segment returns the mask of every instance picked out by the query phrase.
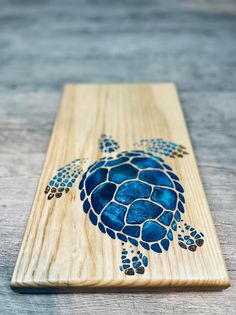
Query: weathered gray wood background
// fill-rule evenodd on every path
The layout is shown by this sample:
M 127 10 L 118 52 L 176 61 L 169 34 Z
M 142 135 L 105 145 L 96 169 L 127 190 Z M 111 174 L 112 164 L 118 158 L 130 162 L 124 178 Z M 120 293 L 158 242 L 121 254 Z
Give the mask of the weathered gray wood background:
M 141 0 L 113 1 L 107 0 L 59 1 L 0 0 L 0 195 L 0 314 L 7 314 L 158 314 L 187 314 L 235 314 L 236 310 L 236 235 L 236 52 L 236 2 L 232 0 L 199 1 L 189 0 L 167 1 Z M 204 184 L 232 282 L 232 287 L 222 292 L 183 292 L 99 294 L 51 295 L 23 295 L 15 293 L 9 288 L 9 284 L 29 213 L 47 148 L 63 85 L 66 82 L 157 82 L 160 81 L 172 81 L 177 83 Z

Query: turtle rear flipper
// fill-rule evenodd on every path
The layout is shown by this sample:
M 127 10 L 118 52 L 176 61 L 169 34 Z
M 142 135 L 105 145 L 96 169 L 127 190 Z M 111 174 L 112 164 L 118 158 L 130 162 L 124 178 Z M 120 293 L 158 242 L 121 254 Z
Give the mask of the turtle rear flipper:
M 181 158 L 188 154 L 185 147 L 183 146 L 170 141 L 168 141 L 161 139 L 143 139 L 134 144 L 136 145 L 134 146 L 140 147 L 144 147 L 146 151 L 162 155 L 173 158 L 177 157 Z
M 186 249 L 190 251 L 194 252 L 198 249 L 196 248 L 203 246 L 204 242 L 204 234 L 201 232 L 199 232 L 194 228 L 189 225 L 190 224 L 184 223 L 184 225 L 179 225 L 180 233 L 179 231 L 178 238 L 178 243 L 181 248 Z M 181 219 L 181 223 L 183 222 Z
M 58 169 L 56 173 L 51 179 L 43 192 L 47 195 L 47 199 L 50 200 L 54 198 L 58 198 L 62 197 L 62 195 L 67 193 L 72 189 L 73 185 L 77 180 L 82 171 L 82 167 L 81 165 L 83 161 L 83 160 L 79 159 L 75 159 L 70 163 Z
M 130 276 L 137 274 L 143 274 L 145 273 L 145 269 L 148 265 L 148 258 L 139 250 L 138 250 L 131 245 L 130 244 L 128 248 L 128 244 L 122 243 L 123 247 L 121 254 L 121 258 L 122 264 L 119 268 L 120 268 L 120 271 L 124 271 L 124 274 Z

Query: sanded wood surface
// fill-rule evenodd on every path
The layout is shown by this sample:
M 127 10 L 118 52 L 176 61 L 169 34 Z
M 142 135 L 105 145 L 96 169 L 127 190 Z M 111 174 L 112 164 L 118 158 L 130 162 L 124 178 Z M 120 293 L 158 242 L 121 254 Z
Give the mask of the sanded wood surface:
M 47 1 L 1 0 L 0 21 L 1 28 L 0 37 L 1 48 L 0 61 L 0 159 L 1 179 L 0 184 L 1 194 L 0 213 L 0 311 L 5 314 L 182 314 L 188 313 L 197 314 L 235 314 L 236 304 L 236 254 L 236 218 L 235 214 L 236 194 L 236 166 L 235 125 L 236 118 L 235 103 L 235 75 L 236 45 L 235 41 L 236 15 L 235 0 L 195 1 L 166 0 L 136 1 L 115 2 L 107 1 L 67 1 L 55 0 Z M 148 82 L 171 81 L 177 84 L 188 127 L 195 151 L 201 175 L 231 280 L 231 287 L 221 292 L 191 292 L 162 292 L 130 293 L 35 295 L 18 294 L 11 290 L 9 285 L 28 219 L 48 145 L 59 102 L 63 83 L 72 82 Z
M 199 176 L 192 148 L 174 84 L 118 85 L 66 85 L 60 110 L 57 117 L 50 144 L 21 249 L 11 284 L 14 289 L 40 287 L 59 287 L 61 291 L 69 287 L 80 288 L 83 292 L 86 288 L 127 287 L 136 287 L 189 286 L 228 287 L 229 281 L 223 259 L 205 195 Z M 141 252 L 149 259 L 149 265 L 144 274 L 128 275 L 120 271 L 122 243 L 119 239 L 114 240 L 100 231 L 89 221 L 89 215 L 83 212 L 83 205 L 78 188 L 78 184 L 87 168 L 102 157 L 108 154 L 99 150 L 98 140 L 101 134 L 110 135 L 119 143 L 118 153 L 135 150 L 135 144 L 141 139 L 162 139 L 184 145 L 189 155 L 162 156 L 178 177 L 185 190 L 185 212 L 182 216 L 187 224 L 204 233 L 204 244 L 194 252 L 179 247 L 177 234 L 184 228 L 183 223 L 173 220 L 183 227 L 174 232 L 173 228 L 174 240 L 170 245 L 170 249 L 161 253 L 143 249 L 140 244 L 134 249 Z M 86 159 L 83 163 L 83 170 L 71 190 L 59 198 L 49 199 L 44 194 L 45 188 L 60 167 L 69 163 L 77 158 Z M 110 216 L 117 215 L 114 209 Z M 117 152 L 109 154 L 115 158 Z M 146 172 L 154 172 L 148 167 Z M 115 232 L 122 230 L 115 227 Z

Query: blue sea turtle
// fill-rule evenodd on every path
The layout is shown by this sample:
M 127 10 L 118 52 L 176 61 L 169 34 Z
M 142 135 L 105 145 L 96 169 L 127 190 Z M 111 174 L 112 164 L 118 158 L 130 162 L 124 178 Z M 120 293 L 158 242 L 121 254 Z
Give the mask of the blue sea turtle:
M 68 193 L 75 182 L 80 179 L 79 187 L 83 210 L 88 216 L 92 224 L 98 227 L 100 231 L 113 239 L 119 239 L 123 245 L 120 270 L 124 271 L 126 275 L 143 274 L 148 264 L 148 258 L 139 250 L 134 249 L 140 247 L 146 250 L 151 250 L 157 253 L 168 251 L 170 243 L 174 238 L 174 233 L 179 229 L 178 240 L 179 246 L 193 252 L 204 243 L 204 236 L 202 232 L 198 233 L 195 229 L 183 221 L 184 207 L 185 201 L 183 188 L 178 177 L 171 168 L 159 155 L 173 158 L 177 157 L 181 158 L 187 153 L 185 147 L 160 139 L 142 140 L 135 144 L 136 149 L 115 154 L 119 147 L 118 143 L 110 137 L 102 135 L 99 140 L 99 147 L 104 156 L 88 167 L 81 177 L 82 167 L 84 160 L 78 159 L 59 169 L 44 191 L 50 201 L 53 197 L 60 198 L 64 193 Z M 131 244 L 128 248 L 126 243 Z

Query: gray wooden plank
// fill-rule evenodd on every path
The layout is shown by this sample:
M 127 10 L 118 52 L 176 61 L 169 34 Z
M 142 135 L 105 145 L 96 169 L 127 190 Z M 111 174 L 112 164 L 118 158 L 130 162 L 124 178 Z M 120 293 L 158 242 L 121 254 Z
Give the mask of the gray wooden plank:
M 118 2 L 102 1 L 67 1 L 57 0 L 34 2 L 23 0 L 1 0 L 0 23 L 0 187 L 1 195 L 0 208 L 0 314 L 68 314 L 101 314 L 105 312 L 109 314 L 182 314 L 188 312 L 195 314 L 234 314 L 236 309 L 236 260 L 235 247 L 236 217 L 235 213 L 236 195 L 236 148 L 235 144 L 236 134 L 235 76 L 236 48 L 235 36 L 236 24 L 236 1 L 168 1 L 143 0 Z M 71 81 L 78 82 L 134 82 L 175 81 L 178 86 L 192 140 L 195 148 L 200 170 L 232 282 L 232 286 L 223 292 L 177 292 L 145 293 L 46 295 L 21 295 L 10 290 L 9 283 L 20 246 L 44 159 L 63 84 Z

